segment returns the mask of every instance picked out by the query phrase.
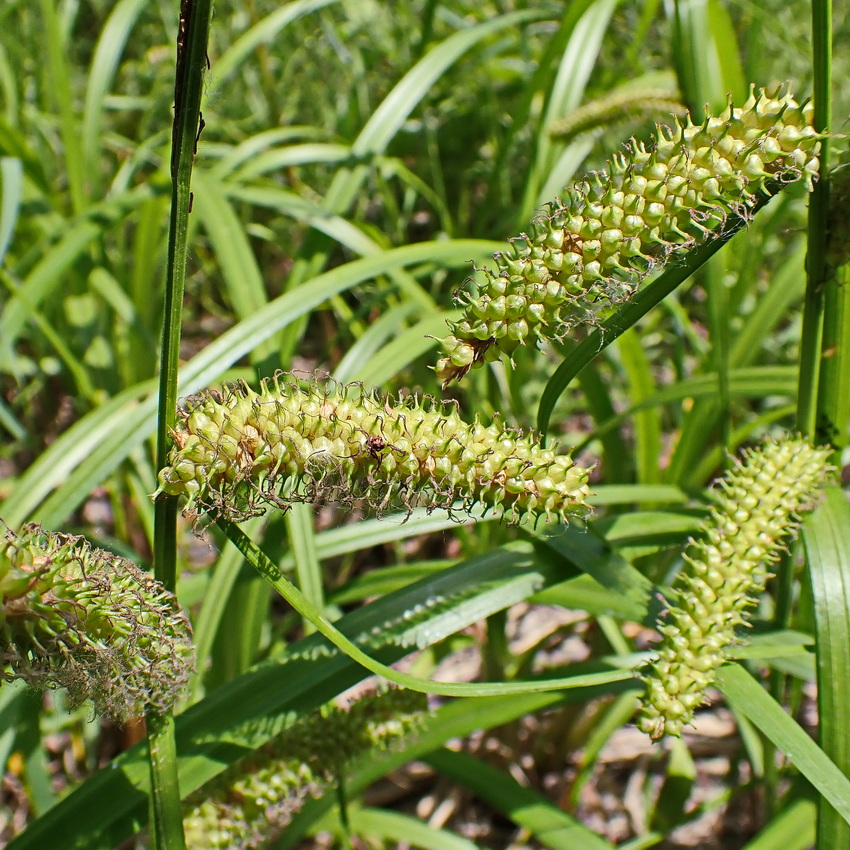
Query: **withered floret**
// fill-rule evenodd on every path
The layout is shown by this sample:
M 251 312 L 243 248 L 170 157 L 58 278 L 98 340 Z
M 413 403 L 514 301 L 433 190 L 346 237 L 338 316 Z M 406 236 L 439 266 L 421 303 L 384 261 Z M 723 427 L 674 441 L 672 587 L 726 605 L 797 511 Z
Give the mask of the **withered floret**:
M 20 679 L 35 687 L 67 687 L 72 705 L 91 699 L 97 712 L 121 722 L 148 709 L 164 711 L 174 706 L 192 671 L 193 650 L 189 620 L 178 610 L 173 594 L 126 559 L 93 547 L 82 538 L 47 531 L 35 524 L 27 524 L 16 535 L 8 530 L 0 541 L 0 662 L 7 667 L 6 679 Z

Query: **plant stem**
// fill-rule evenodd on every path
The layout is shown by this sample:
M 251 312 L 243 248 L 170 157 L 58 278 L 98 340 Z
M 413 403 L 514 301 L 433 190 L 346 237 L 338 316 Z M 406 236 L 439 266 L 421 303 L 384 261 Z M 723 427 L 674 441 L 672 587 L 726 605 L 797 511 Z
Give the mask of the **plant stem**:
M 814 436 L 816 428 L 824 321 L 826 302 L 824 288 L 828 273 L 826 258 L 827 226 L 829 207 L 829 189 L 828 172 L 830 163 L 828 139 L 821 145 L 819 177 L 809 200 L 806 270 L 807 280 L 802 330 L 800 372 L 798 392 L 797 428 L 806 435 Z M 820 133 L 828 128 L 831 117 L 831 99 L 830 95 L 832 23 L 831 0 L 812 0 L 814 104 L 813 127 Z
M 310 620 L 318 631 L 334 646 L 370 672 L 398 685 L 418 692 L 449 696 L 468 696 L 503 695 L 536 692 L 624 681 L 632 679 L 631 670 L 609 669 L 570 677 L 506 682 L 464 683 L 452 683 L 420 678 L 388 667 L 359 649 L 352 641 L 333 626 L 283 574 L 278 566 L 234 523 L 219 517 L 215 522 L 228 538 L 243 554 L 252 567 L 260 573 L 302 617 Z
M 846 294 L 847 267 L 830 255 L 831 201 L 829 140 L 825 138 L 820 155 L 820 178 L 810 199 L 807 241 L 807 284 L 803 331 L 798 407 L 798 427 L 810 437 L 833 446 L 833 460 L 840 469 L 841 451 L 847 440 L 848 413 L 846 409 L 850 395 L 850 305 Z M 844 713 L 849 682 L 844 674 L 846 651 L 847 584 L 850 579 L 850 564 L 840 543 L 821 553 L 831 536 L 839 540 L 846 534 L 846 502 L 843 495 L 832 494 L 831 502 L 821 507 L 811 522 L 823 524 L 821 531 L 807 546 L 808 567 L 815 607 L 819 730 L 819 742 L 826 755 L 848 776 L 848 734 Z M 814 129 L 825 133 L 831 126 L 832 0 L 812 0 Z M 850 827 L 822 797 L 818 802 L 817 849 L 846 846 L 850 838 Z M 835 219 L 843 215 L 835 203 Z
M 211 10 L 211 0 L 181 0 L 178 40 L 171 164 L 172 194 L 167 263 L 164 324 L 161 352 L 156 461 L 159 469 L 165 465 L 170 439 L 169 434 L 176 422 L 177 386 L 182 309 L 188 241 L 188 219 L 191 209 L 191 176 L 198 137 L 203 126 L 200 110 Z M 178 780 L 173 716 L 159 716 L 149 713 L 147 717 L 151 779 L 150 818 L 153 846 L 162 850 L 181 850 L 185 847 Z M 177 502 L 175 498 L 161 498 L 155 506 L 154 576 L 173 592 L 176 587 L 176 534 Z

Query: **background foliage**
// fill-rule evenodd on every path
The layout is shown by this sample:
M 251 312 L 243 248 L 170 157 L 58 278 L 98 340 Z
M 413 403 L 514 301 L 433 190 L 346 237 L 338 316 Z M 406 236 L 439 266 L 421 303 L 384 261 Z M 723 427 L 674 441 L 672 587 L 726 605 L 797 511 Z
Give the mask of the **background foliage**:
M 194 190 L 184 316 L 180 394 L 242 376 L 250 382 L 283 368 L 440 395 L 431 368 L 457 286 L 568 182 L 603 163 L 628 136 L 646 137 L 657 109 L 605 110 L 578 135 L 556 138 L 549 131 L 581 106 L 631 91 L 639 104 L 653 90 L 697 109 L 744 98 L 749 82 L 768 87 L 789 79 L 800 98 L 811 92 L 810 23 L 797 6 L 776 2 L 424 2 L 220 0 L 215 7 Z M 549 432 L 584 460 L 598 459 L 595 518 L 558 535 L 483 522 L 460 527 L 438 512 L 382 520 L 300 506 L 245 528 L 311 601 L 366 650 L 388 663 L 419 649 L 412 670 L 442 679 L 465 660 L 465 675 L 488 681 L 575 675 L 629 667 L 646 644 L 647 590 L 672 579 L 683 544 L 705 511 L 705 488 L 739 445 L 794 422 L 804 286 L 805 200 L 782 195 L 681 289 L 597 357 L 557 401 Z M 147 567 L 153 548 L 155 377 L 162 320 L 177 3 L 150 0 L 9 2 L 0 7 L 0 178 L 0 300 L 1 517 L 13 528 L 30 519 L 80 534 Z M 613 774 L 599 754 L 635 711 L 632 685 L 619 683 L 517 697 L 444 700 L 427 730 L 402 754 L 377 756 L 348 777 L 349 797 L 395 766 L 420 757 L 458 790 L 461 813 L 442 832 L 434 825 L 417 846 L 465 846 L 458 833 L 485 846 L 683 846 L 689 823 L 702 817 L 702 846 L 805 847 L 813 840 L 816 796 L 801 775 L 830 776 L 816 790 L 847 811 L 850 793 L 827 769 L 788 765 L 782 735 L 757 729 L 745 718 L 766 716 L 742 668 L 732 668 L 725 691 L 739 725 L 709 800 L 699 797 L 706 771 L 698 748 L 645 749 L 626 771 L 641 805 L 628 809 L 598 793 Z M 199 670 L 177 727 L 181 792 L 187 794 L 295 718 L 363 679 L 364 671 L 312 634 L 213 528 L 200 541 L 181 528 L 179 596 L 194 618 Z M 143 749 L 127 748 L 107 773 L 95 771 L 132 743 L 133 730 L 113 730 L 65 708 L 61 693 L 43 698 L 6 684 L 0 691 L 0 758 L 8 763 L 4 836 L 26 829 L 14 847 L 113 846 L 145 822 L 148 775 Z M 813 609 L 807 581 L 794 580 L 766 597 L 748 655 L 751 672 L 771 668 L 772 692 L 797 714 L 811 697 Z M 514 425 L 534 427 L 543 389 L 567 349 L 517 355 L 516 366 L 478 370 L 450 392 L 466 412 L 499 413 Z M 411 815 L 354 804 L 348 828 L 385 847 L 415 828 Z M 280 846 L 322 829 L 341 830 L 331 797 L 306 806 Z M 850 95 L 838 84 L 833 109 L 841 133 Z M 824 523 L 840 529 L 846 508 L 835 504 Z M 458 754 L 445 743 L 485 729 Z M 847 79 L 847 55 L 837 54 L 834 79 Z M 538 610 L 550 613 L 544 625 L 522 632 Z

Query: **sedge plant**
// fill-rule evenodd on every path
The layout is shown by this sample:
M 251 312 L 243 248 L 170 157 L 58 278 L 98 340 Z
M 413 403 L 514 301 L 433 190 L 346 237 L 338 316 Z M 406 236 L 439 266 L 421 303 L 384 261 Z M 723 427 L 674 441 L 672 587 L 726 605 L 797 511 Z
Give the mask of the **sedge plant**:
M 31 711 L 32 691 L 8 684 L 0 699 L 13 731 L 5 745 L 33 803 L 32 819 L 10 847 L 116 846 L 144 828 L 154 847 L 293 846 L 309 834 L 328 829 L 343 846 L 453 846 L 468 806 L 447 827 L 362 802 L 360 792 L 414 758 L 506 817 L 523 842 L 572 847 L 652 846 L 695 817 L 690 731 L 729 704 L 744 749 L 731 760 L 718 806 L 737 789 L 735 775 L 748 771 L 755 792 L 770 800 L 754 846 L 844 846 L 850 821 L 849 749 L 840 714 L 850 689 L 843 666 L 848 505 L 836 486 L 845 444 L 849 387 L 842 197 L 830 111 L 831 20 L 825 4 L 813 2 L 816 47 L 810 85 L 805 62 L 791 50 L 785 65 L 740 61 L 738 39 L 783 38 L 796 21 L 747 27 L 724 4 L 673 3 L 668 20 L 655 3 L 630 11 L 602 1 L 508 11 L 462 3 L 380 5 L 301 0 L 281 7 L 185 0 L 161 18 L 173 21 L 167 51 L 159 23 L 129 0 L 107 14 L 86 74 L 75 76 L 70 33 L 85 22 L 51 0 L 12 8 L 23 43 L 46 31 L 50 120 L 33 121 L 29 94 L 6 71 L 29 53 L 11 43 L 0 58 L 9 106 L 3 118 L 2 371 L 23 388 L 0 404 L 3 425 L 20 446 L 0 514 L 17 532 L 3 550 L 4 659 L 30 685 L 70 686 L 66 713 Z M 91 773 L 58 803 L 38 754 L 41 724 L 55 717 L 79 740 L 75 702 L 95 696 L 95 707 L 121 722 L 146 712 L 147 738 Z M 629 730 L 655 759 L 639 834 L 619 835 L 589 827 L 583 803 L 616 730 Z M 102 485 L 115 538 L 132 540 L 160 584 L 104 549 L 50 529 L 91 516 Z M 528 642 L 513 622 L 541 604 L 584 613 Z M 172 133 L 162 130 L 158 57 L 179 44 Z M 346 711 L 332 703 L 369 674 L 405 686 Z M 670 32 L 674 86 L 661 86 L 639 60 Z M 817 676 L 820 741 L 816 744 L 796 722 Z M 438 662 L 480 652 L 480 671 L 457 682 Z M 587 650 L 582 663 L 561 663 L 548 650 L 577 638 Z M 68 193 L 57 203 L 48 171 L 61 149 Z M 811 278 L 796 322 L 805 248 L 803 202 L 810 196 L 806 263 Z M 605 46 L 609 34 L 627 28 L 634 41 L 620 61 Z M 151 308 L 150 283 L 165 269 L 164 310 Z M 159 395 L 152 386 L 151 341 L 161 337 Z M 197 663 L 188 662 L 188 624 L 173 603 L 191 612 Z M 113 329 L 90 311 L 100 298 L 115 317 Z M 567 760 L 579 766 L 554 803 Z M 659 108 L 675 113 L 669 127 L 654 127 Z M 74 402 L 54 411 L 50 387 Z M 422 693 L 440 694 L 433 713 L 425 713 Z

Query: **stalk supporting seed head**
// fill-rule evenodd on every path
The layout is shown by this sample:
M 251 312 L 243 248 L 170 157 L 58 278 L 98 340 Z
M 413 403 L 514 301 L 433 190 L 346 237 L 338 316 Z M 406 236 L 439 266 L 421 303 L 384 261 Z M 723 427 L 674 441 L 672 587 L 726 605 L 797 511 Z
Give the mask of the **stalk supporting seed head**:
M 770 441 L 748 452 L 717 484 L 718 499 L 703 527 L 703 536 L 690 542 L 685 557 L 686 564 L 673 583 L 679 603 L 671 606 L 661 627 L 662 640 L 657 657 L 641 674 L 646 686 L 638 726 L 656 740 L 666 735 L 680 736 L 699 705 L 704 702 L 706 689 L 712 684 L 730 646 L 736 643 L 735 627 L 747 625 L 748 608 L 756 605 L 770 575 L 770 566 L 777 561 L 787 539 L 799 526 L 798 514 L 813 507 L 813 501 L 818 490 L 829 476 L 829 448 L 814 448 L 800 438 Z
M 0 544 L 0 590 L 3 604 L 0 613 L 0 661 L 8 667 L 6 679 L 20 679 L 35 687 L 67 687 L 73 705 L 91 698 L 98 712 L 121 722 L 148 709 L 163 711 L 173 707 L 192 670 L 191 626 L 185 616 L 177 610 L 174 596 L 129 561 L 91 546 L 83 538 L 50 532 L 30 523 L 16 535 L 7 530 Z
M 460 322 L 450 324 L 451 334 L 442 340 L 445 356 L 437 363 L 436 374 L 444 386 L 481 363 L 509 356 L 526 341 L 560 339 L 576 327 L 596 325 L 619 304 L 632 298 L 642 280 L 676 253 L 722 235 L 730 217 L 750 220 L 759 195 L 770 195 L 784 184 L 800 181 L 810 188 L 818 169 L 817 151 L 821 137 L 811 126 L 811 106 L 798 104 L 792 96 L 759 92 L 738 109 L 730 105 L 723 115 L 694 124 L 689 117 L 672 128 L 658 126 L 654 143 L 648 146 L 633 139 L 603 171 L 566 190 L 565 196 L 532 222 L 531 233 L 514 238 L 510 251 L 494 254 L 496 270 L 485 269 L 477 292 L 459 296 L 465 312 Z
M 476 418 L 470 424 L 460 419 L 454 405 L 410 396 L 393 398 L 366 391 L 361 385 L 314 384 L 300 385 L 276 377 L 257 392 L 242 383 L 219 392 L 208 391 L 192 399 L 178 427 L 166 467 L 159 472 L 158 494 L 185 495 L 189 501 L 184 513 L 194 515 L 196 507 L 237 520 L 262 513 L 269 504 L 285 508 L 293 502 L 323 499 L 346 503 L 362 498 L 379 512 L 395 505 L 451 508 L 460 500 L 466 513 L 481 505 L 517 522 L 529 515 L 566 518 L 586 509 L 588 469 L 575 465 L 570 458 L 541 447 L 532 437 L 497 423 L 484 425 Z

